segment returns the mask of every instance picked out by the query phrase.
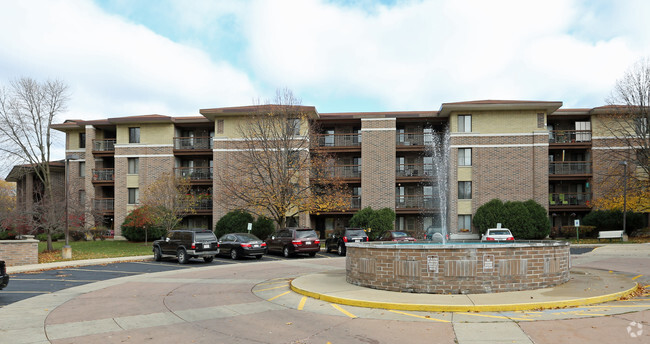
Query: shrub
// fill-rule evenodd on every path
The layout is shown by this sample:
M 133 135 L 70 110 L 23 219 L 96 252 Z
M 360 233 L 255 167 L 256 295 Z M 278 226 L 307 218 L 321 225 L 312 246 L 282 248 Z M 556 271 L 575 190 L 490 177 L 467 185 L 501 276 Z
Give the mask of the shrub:
M 506 217 L 504 213 L 504 205 L 502 201 L 498 199 L 492 199 L 492 200 L 484 204 L 480 207 L 477 210 L 472 221 L 474 226 L 479 230 L 479 234 L 484 234 L 490 228 L 496 228 L 497 223 L 502 223 L 504 218 Z
M 543 207 L 534 201 L 530 200 L 525 202 L 513 201 L 504 203 L 498 199 L 494 199 L 477 208 L 473 221 L 474 226 L 477 227 L 480 233 L 484 234 L 487 229 L 496 227 L 497 223 L 501 223 L 505 228 L 509 228 L 516 239 L 530 240 L 535 239 L 544 239 L 550 232 L 550 221 Z
M 252 234 L 256 236 L 262 240 L 264 240 L 272 234 L 275 230 L 275 226 L 274 221 L 269 218 L 263 216 L 259 216 L 253 223 Z
M 125 220 L 121 226 L 122 234 L 128 241 L 141 242 L 146 240 L 157 239 L 166 235 L 166 230 L 160 226 L 155 225 L 151 215 L 151 210 L 147 207 L 141 207 L 134 210 L 126 216 Z
M 396 216 L 394 211 L 389 208 L 385 208 L 378 210 L 374 210 L 370 207 L 366 207 L 352 216 L 349 223 L 351 227 L 359 227 L 368 230 L 368 235 L 371 240 L 375 240 L 385 233 L 386 231 L 393 230 Z
M 600 231 L 615 230 L 621 230 L 623 227 L 623 212 L 620 210 L 594 210 L 585 216 L 582 221 L 583 225 L 594 226 Z M 627 212 L 626 217 L 626 230 L 629 234 L 636 229 L 644 228 L 644 215 L 641 213 Z
M 243 210 L 233 210 L 228 213 L 221 218 L 215 225 L 214 234 L 219 238 L 224 235 L 230 233 L 243 232 L 247 232 L 248 223 L 253 223 L 253 216 L 249 213 Z
M 14 231 L 8 230 L 3 230 L 5 231 L 0 231 L 0 240 L 13 240 L 16 238 L 16 234 Z
M 551 222 L 548 216 L 547 212 L 543 206 L 532 200 L 529 200 L 523 203 L 528 210 L 532 223 L 534 227 L 534 231 L 530 233 L 530 237 L 534 239 L 544 239 L 550 234 Z

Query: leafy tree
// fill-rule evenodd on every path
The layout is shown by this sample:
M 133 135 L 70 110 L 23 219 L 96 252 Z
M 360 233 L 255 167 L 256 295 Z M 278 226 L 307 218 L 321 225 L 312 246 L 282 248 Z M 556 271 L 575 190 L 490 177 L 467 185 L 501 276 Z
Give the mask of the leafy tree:
M 158 211 L 148 206 L 142 206 L 135 209 L 127 215 L 121 226 L 122 234 L 127 240 L 131 241 L 140 242 L 148 240 L 150 238 L 159 238 L 163 236 L 167 233 L 166 229 L 156 224 L 154 218 L 154 214 L 158 212 Z
M 358 227 L 367 230 L 369 238 L 373 240 L 380 237 L 387 231 L 394 229 L 394 223 L 396 216 L 394 211 L 389 208 L 385 208 L 378 210 L 374 210 L 370 207 L 366 207 L 352 216 L 349 223 L 351 227 Z
M 218 239 L 219 238 L 228 233 L 247 232 L 248 223 L 253 223 L 253 216 L 245 210 L 234 210 L 229 212 L 220 219 L 215 225 L 215 230 L 214 232 Z
M 275 230 L 275 225 L 273 220 L 267 217 L 259 216 L 253 223 L 252 234 L 256 236 L 262 240 L 264 240 L 272 234 Z
M 8 224 L 7 221 L 16 215 L 14 212 L 16 204 L 16 187 L 15 183 L 11 183 L 4 180 L 0 180 L 0 230 L 6 228 Z
M 174 176 L 171 172 L 164 173 L 151 184 L 147 186 L 140 198 L 140 204 L 149 208 L 151 212 L 151 220 L 159 227 L 164 228 L 167 233 L 177 227 L 185 216 L 194 213 L 194 207 L 196 203 L 195 197 L 190 193 L 191 186 L 188 178 L 182 178 Z

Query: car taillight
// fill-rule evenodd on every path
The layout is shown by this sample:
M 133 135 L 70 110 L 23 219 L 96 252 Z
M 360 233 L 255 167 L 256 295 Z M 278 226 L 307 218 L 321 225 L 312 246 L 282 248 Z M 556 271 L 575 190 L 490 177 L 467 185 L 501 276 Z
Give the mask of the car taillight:
M 320 240 L 314 240 L 314 244 L 318 245 L 319 243 L 320 245 Z
M 266 243 L 262 243 L 261 246 L 261 247 L 265 247 L 268 245 Z
M 196 243 L 192 243 L 191 248 L 192 249 L 196 249 Z
M 344 236 L 343 239 L 344 242 L 348 242 L 348 240 L 347 236 Z
M 301 245 L 302 243 L 302 241 L 300 240 L 292 240 L 292 244 L 295 245 Z
M 392 241 L 399 241 L 396 239 L 392 239 Z
M 511 241 L 514 241 L 514 237 L 509 237 L 505 240 Z
M 487 237 L 486 240 L 487 241 L 494 241 L 495 239 L 491 237 Z
M 251 244 L 241 243 L 240 246 L 245 248 L 249 248 L 253 246 Z
M 364 240 L 365 241 L 369 241 L 369 237 L 365 237 Z

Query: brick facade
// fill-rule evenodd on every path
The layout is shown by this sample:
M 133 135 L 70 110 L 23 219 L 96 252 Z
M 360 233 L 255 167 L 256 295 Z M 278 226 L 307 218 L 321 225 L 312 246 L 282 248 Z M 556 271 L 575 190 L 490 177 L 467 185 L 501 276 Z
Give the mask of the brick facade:
M 361 184 L 362 195 L 361 200 L 361 208 L 370 207 L 374 209 L 387 208 L 395 209 L 395 183 L 396 137 L 395 133 L 396 127 L 396 122 L 394 118 L 378 119 L 373 118 L 371 119 L 362 119 L 361 122 L 362 141 L 361 146 L 362 157 Z

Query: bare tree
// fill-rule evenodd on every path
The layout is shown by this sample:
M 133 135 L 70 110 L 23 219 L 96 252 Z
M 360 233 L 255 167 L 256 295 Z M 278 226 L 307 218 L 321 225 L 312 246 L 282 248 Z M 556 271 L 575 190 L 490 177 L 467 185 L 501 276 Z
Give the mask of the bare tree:
M 57 115 L 66 110 L 66 106 L 69 98 L 67 85 L 59 80 L 40 82 L 30 78 L 22 78 L 11 82 L 8 89 L 4 87 L 0 88 L 0 156 L 10 164 L 23 163 L 29 164 L 33 169 L 33 173 L 43 186 L 43 192 L 38 201 L 39 205 L 34 209 L 56 209 L 57 200 L 53 192 L 49 161 L 53 138 L 51 126 Z M 43 227 L 48 235 L 48 249 L 52 249 L 51 244 L 51 235 L 56 225 L 55 223 L 47 223 Z M 51 221 L 55 221 L 50 216 L 46 216 Z
M 194 213 L 194 207 L 197 202 L 196 197 L 191 192 L 191 186 L 188 178 L 175 177 L 172 173 L 164 173 L 145 189 L 140 199 L 140 205 L 149 207 L 152 211 L 152 218 L 155 223 L 168 231 L 174 229 L 183 219 L 186 216 Z
M 272 104 L 258 105 L 240 121 L 237 130 L 238 137 L 237 147 L 225 167 L 217 169 L 217 176 L 222 188 L 219 194 L 219 202 L 230 210 L 245 209 L 259 216 L 270 216 L 281 228 L 286 226 L 286 217 L 292 217 L 301 213 L 333 210 L 346 208 L 349 198 L 347 190 L 333 175 L 330 179 L 320 178 L 317 189 L 309 180 L 313 170 L 322 175 L 327 169 L 328 159 L 324 156 L 310 155 L 310 135 L 314 130 L 314 124 L 310 125 L 310 118 L 313 114 L 309 109 L 300 105 L 300 100 L 296 98 L 290 90 L 283 89 L 276 92 L 276 96 Z

